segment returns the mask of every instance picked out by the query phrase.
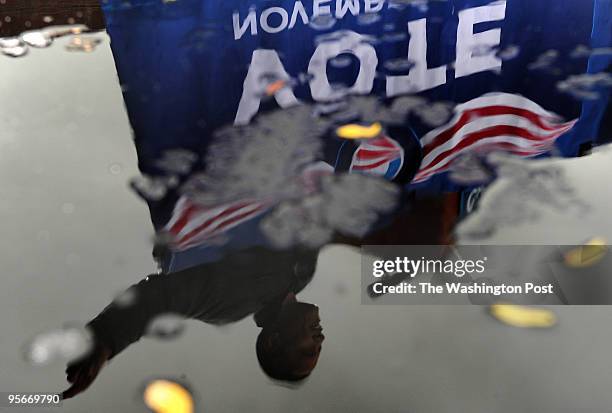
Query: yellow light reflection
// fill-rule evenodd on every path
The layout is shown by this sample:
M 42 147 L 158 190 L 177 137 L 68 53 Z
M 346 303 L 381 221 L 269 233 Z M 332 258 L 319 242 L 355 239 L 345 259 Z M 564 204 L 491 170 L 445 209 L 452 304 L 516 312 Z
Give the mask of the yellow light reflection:
M 564 255 L 564 260 L 566 265 L 573 268 L 583 268 L 595 265 L 603 259 L 608 252 L 607 239 L 597 237 L 592 239 L 584 244 L 584 245 L 571 250 Z
M 369 126 L 365 126 L 356 124 L 350 124 L 342 126 L 336 129 L 336 133 L 340 138 L 347 139 L 370 139 L 374 138 L 379 137 L 382 132 L 382 125 L 377 122 Z
M 549 328 L 555 325 L 557 321 L 555 314 L 551 310 L 508 304 L 503 304 L 499 303 L 491 305 L 490 310 L 491 315 L 500 321 L 511 326 L 523 328 Z
M 147 406 L 157 413 L 194 413 L 194 404 L 192 395 L 182 386 L 175 382 L 159 379 L 161 380 L 155 380 L 148 384 L 144 392 L 144 400 Z

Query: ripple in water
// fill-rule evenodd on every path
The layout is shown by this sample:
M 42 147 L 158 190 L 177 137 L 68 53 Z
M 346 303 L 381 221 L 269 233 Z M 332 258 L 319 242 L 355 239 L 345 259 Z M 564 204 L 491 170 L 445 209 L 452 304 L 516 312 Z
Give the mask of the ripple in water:
M 69 327 L 39 334 L 24 347 L 24 356 L 25 360 L 34 365 L 46 365 L 56 360 L 71 361 L 78 359 L 88 354 L 92 347 L 93 343 L 93 335 L 88 329 L 76 327 Z
M 71 35 L 77 35 L 89 30 L 86 25 L 66 25 L 64 26 L 51 26 L 38 30 L 32 30 L 24 32 L 19 37 L 0 38 L 0 53 L 10 57 L 20 57 L 25 56 L 28 52 L 30 47 L 37 48 L 46 48 L 51 46 L 56 38 Z M 69 48 L 69 50 L 75 50 L 92 51 L 101 40 L 98 39 L 94 40 L 81 41 L 80 49 L 73 45 L 74 49 Z
M 163 340 L 171 340 L 176 339 L 184 333 L 186 327 L 184 318 L 178 315 L 172 314 L 164 314 L 157 317 L 150 322 L 147 328 L 147 336 Z

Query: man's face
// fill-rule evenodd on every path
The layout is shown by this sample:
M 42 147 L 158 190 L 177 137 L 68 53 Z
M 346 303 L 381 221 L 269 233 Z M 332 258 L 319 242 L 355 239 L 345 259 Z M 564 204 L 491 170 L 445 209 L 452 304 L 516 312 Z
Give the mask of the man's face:
M 320 324 L 319 312 L 319 308 L 312 304 L 296 302 L 290 302 L 283 306 L 279 319 L 280 340 L 287 354 L 287 363 L 292 367 L 292 371 L 297 375 L 307 376 L 316 366 L 321 351 L 322 343 L 326 337 L 322 334 L 322 328 Z

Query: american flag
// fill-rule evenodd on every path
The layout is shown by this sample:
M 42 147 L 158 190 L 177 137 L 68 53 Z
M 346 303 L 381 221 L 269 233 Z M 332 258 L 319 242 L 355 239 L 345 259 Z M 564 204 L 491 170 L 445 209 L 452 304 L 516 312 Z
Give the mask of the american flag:
M 421 139 L 423 150 L 423 158 L 420 168 L 412 183 L 423 182 L 435 175 L 449 170 L 454 162 L 460 155 L 470 152 L 483 153 L 501 151 L 525 157 L 535 156 L 548 152 L 552 147 L 556 139 L 571 129 L 578 120 L 561 123 L 559 116 L 544 109 L 534 102 L 520 95 L 501 93 L 491 93 L 456 106 L 455 115 L 448 124 L 430 132 Z
M 249 221 L 265 213 L 281 201 L 278 197 L 270 196 L 259 199 L 243 199 L 212 206 L 203 206 L 193 201 L 184 194 L 175 205 L 171 219 L 164 228 L 164 232 L 170 236 L 171 242 L 171 249 L 175 251 L 183 251 L 199 245 L 215 243 L 215 239 L 232 229 Z M 332 174 L 334 170 L 332 166 L 324 162 L 315 162 L 304 169 L 297 180 L 306 194 L 316 192 L 318 188 L 318 183 L 322 176 Z
M 182 251 L 209 241 L 233 228 L 246 222 L 265 212 L 272 205 L 269 201 L 245 199 L 210 207 L 198 205 L 183 195 L 176 204 L 171 218 L 164 228 L 172 240 L 172 249 L 176 251 Z
M 391 180 L 398 174 L 402 167 L 404 158 L 404 151 L 400 144 L 391 138 L 382 135 L 382 136 L 362 142 L 353 155 L 350 171 L 378 176 Z

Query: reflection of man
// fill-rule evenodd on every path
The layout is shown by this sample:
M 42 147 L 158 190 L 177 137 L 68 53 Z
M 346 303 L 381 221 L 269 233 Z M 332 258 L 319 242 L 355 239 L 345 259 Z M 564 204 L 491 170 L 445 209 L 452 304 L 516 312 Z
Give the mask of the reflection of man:
M 296 296 L 311 280 L 315 270 L 318 252 L 309 250 L 273 251 L 261 248 L 252 248 L 248 250 L 230 254 L 218 261 L 170 274 L 150 275 L 128 290 L 134 301 L 126 305 L 116 300 L 88 324 L 95 336 L 95 348 L 88 357 L 69 366 L 67 370 L 67 377 L 72 386 L 63 393 L 65 398 L 73 397 L 88 388 L 95 379 L 105 363 L 145 335 L 151 322 L 158 316 L 173 314 L 215 325 L 224 325 L 238 321 L 253 313 L 257 325 L 262 328 L 256 343 L 257 357 L 265 373 L 274 379 L 286 381 L 299 381 L 308 376 L 316 366 L 323 338 L 317 306 L 297 301 Z

